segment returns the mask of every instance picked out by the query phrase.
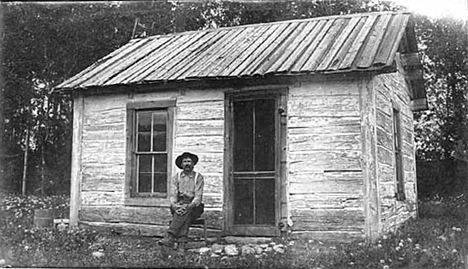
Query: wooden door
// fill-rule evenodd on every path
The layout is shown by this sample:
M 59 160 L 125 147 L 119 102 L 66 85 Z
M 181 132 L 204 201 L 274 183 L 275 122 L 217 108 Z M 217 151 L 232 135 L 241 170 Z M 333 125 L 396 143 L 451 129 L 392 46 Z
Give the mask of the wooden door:
M 278 235 L 280 181 L 279 145 L 278 143 L 280 134 L 278 110 L 279 106 L 279 95 L 267 95 L 247 96 L 233 95 L 228 100 L 229 115 L 227 118 L 229 122 L 229 143 L 229 159 L 228 163 L 229 169 L 227 192 L 227 226 L 228 233 L 238 235 Z

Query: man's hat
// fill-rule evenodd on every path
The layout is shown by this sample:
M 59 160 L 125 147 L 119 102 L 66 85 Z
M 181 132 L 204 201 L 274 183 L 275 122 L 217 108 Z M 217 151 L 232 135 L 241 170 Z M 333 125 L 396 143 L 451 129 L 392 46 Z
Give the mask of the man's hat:
M 177 157 L 175 163 L 178 168 L 183 169 L 182 164 L 183 159 L 188 157 L 189 158 L 193 161 L 193 165 L 196 165 L 198 161 L 198 156 L 194 154 L 188 152 L 184 152 L 184 153 Z

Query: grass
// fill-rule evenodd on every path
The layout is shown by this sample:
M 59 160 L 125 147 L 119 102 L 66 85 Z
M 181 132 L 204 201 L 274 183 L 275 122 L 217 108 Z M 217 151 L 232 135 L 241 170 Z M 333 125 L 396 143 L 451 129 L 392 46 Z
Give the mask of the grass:
M 239 268 L 405 268 L 463 268 L 463 257 L 467 253 L 468 241 L 466 227 L 468 211 L 464 197 L 448 199 L 438 199 L 420 202 L 420 211 L 424 214 L 418 219 L 409 221 L 395 233 L 384 237 L 374 244 L 369 245 L 359 242 L 344 244 L 333 244 L 307 239 L 299 239 L 281 243 L 288 245 L 286 254 L 269 253 L 259 259 L 251 255 L 221 258 L 212 258 L 208 255 L 204 255 L 188 252 L 183 253 L 158 247 L 155 238 L 103 234 L 87 229 L 74 229 L 63 231 L 33 228 L 33 210 L 39 208 L 55 208 L 59 213 L 59 217 L 67 217 L 68 205 L 68 197 L 56 196 L 43 198 L 31 196 L 23 197 L 8 195 L 5 199 L 1 213 L 3 222 L 0 228 L 0 267 L 142 267 Z M 97 257 L 92 254 L 98 251 L 105 255 Z

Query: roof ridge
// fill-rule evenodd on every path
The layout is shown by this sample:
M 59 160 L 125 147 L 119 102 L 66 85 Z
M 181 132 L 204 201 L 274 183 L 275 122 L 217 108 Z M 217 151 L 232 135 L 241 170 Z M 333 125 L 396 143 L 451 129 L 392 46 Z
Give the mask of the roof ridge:
M 252 27 L 257 27 L 265 25 L 270 25 L 286 23 L 307 22 L 317 20 L 328 20 L 338 18 L 346 18 L 361 17 L 375 15 L 398 14 L 412 14 L 408 11 L 380 11 L 378 12 L 352 13 L 348 14 L 336 15 L 324 16 L 308 18 L 287 20 L 270 22 L 256 23 L 217 28 L 213 29 L 207 29 L 187 31 L 172 33 L 165 34 L 155 35 L 144 37 L 138 37 L 130 40 L 141 39 L 155 39 L 159 38 L 172 36 L 185 35 L 202 32 L 210 32 L 225 31 L 235 29 L 245 28 Z

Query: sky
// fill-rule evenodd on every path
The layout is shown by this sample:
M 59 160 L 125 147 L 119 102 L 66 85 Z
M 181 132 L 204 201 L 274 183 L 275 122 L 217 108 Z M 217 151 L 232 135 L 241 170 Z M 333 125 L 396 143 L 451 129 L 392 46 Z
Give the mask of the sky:
M 446 16 L 464 20 L 468 20 L 468 0 L 391 0 L 396 3 L 407 7 L 411 11 L 415 13 L 425 15 L 436 18 L 446 17 Z

